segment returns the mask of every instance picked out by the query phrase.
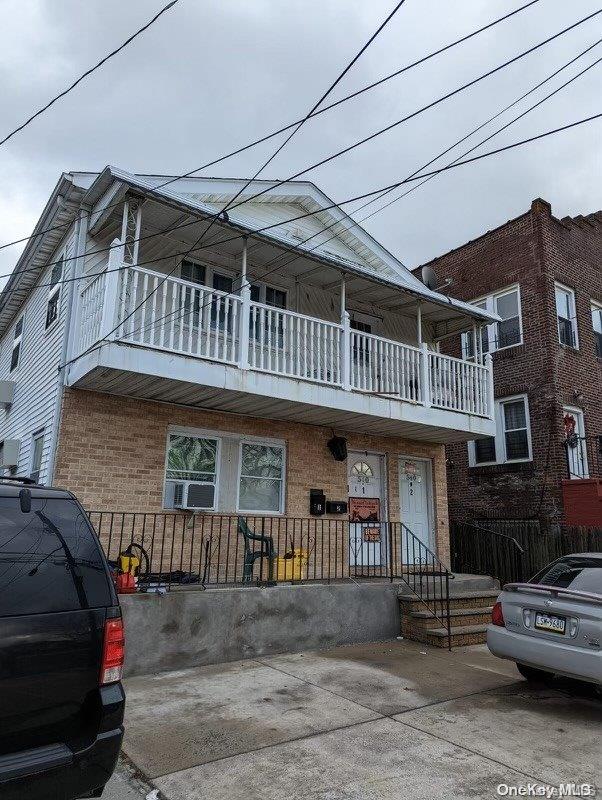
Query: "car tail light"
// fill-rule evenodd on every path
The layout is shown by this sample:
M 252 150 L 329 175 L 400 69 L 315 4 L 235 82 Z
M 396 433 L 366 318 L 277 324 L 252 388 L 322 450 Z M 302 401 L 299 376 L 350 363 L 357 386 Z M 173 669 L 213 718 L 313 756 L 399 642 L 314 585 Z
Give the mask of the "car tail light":
M 492 610 L 492 624 L 501 627 L 505 627 L 505 624 L 502 607 L 502 602 L 497 601 L 494 606 Z
M 109 619 L 105 622 L 103 653 L 100 675 L 100 684 L 103 685 L 116 682 L 121 679 L 123 670 L 125 651 L 125 634 L 122 618 L 116 618 L 114 619 Z

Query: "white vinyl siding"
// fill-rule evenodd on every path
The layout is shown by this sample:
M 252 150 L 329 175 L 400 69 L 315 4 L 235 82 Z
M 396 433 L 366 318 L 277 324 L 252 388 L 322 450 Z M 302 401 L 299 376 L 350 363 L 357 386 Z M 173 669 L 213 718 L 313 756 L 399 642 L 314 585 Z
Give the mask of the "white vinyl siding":
M 213 501 L 205 510 L 225 513 L 272 514 L 284 514 L 285 478 L 285 444 L 280 440 L 244 436 L 226 432 L 173 427 L 169 429 L 166 456 L 164 505 L 169 508 L 174 507 L 178 484 L 184 482 L 200 483 L 214 487 Z M 179 448 L 179 452 L 174 455 L 174 442 Z
M 520 290 L 519 286 L 515 285 L 475 301 L 471 301 L 472 305 L 496 314 L 501 317 L 501 321 L 481 328 L 481 342 L 482 352 L 493 352 L 515 346 L 523 343 Z M 473 331 L 462 334 L 462 349 L 464 358 L 474 358 L 474 350 Z
M 23 315 L 24 321 L 18 368 L 10 373 L 10 363 L 15 324 L 10 324 L 0 340 L 0 380 L 15 381 L 15 392 L 10 411 L 0 409 L 0 439 L 18 439 L 21 443 L 16 475 L 29 476 L 33 461 L 34 433 L 45 430 L 40 463 L 39 481 L 47 484 L 47 472 L 54 435 L 54 417 L 59 386 L 58 368 L 61 360 L 67 310 L 68 284 L 61 284 L 57 303 L 58 317 L 47 331 L 46 328 L 50 284 L 54 267 L 49 266 L 42 273 L 37 284 L 33 289 L 15 318 L 15 323 Z M 74 254 L 74 243 L 73 228 L 48 260 L 52 263 L 64 254 L 65 260 L 62 266 L 62 279 L 70 277 L 73 263 L 69 258 Z
M 531 440 L 528 399 L 526 394 L 495 400 L 496 436 L 468 442 L 469 467 L 530 461 L 532 457 Z
M 561 345 L 577 349 L 579 348 L 578 337 L 575 295 L 574 291 L 570 288 L 557 283 L 555 286 L 555 295 L 559 341 Z

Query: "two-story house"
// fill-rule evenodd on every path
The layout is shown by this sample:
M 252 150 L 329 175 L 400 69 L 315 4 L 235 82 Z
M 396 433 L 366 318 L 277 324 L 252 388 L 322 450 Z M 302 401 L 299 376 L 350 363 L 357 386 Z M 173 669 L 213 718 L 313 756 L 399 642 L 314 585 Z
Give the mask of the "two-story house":
M 371 518 L 404 521 L 427 546 L 448 560 L 448 525 L 445 445 L 494 435 L 491 358 L 453 358 L 440 352 L 439 343 L 451 335 L 496 323 L 497 312 L 456 300 L 429 288 L 309 181 L 278 185 L 256 180 L 226 213 L 219 213 L 245 184 L 242 180 L 135 175 L 109 166 L 100 173 L 65 173 L 60 179 L 0 298 L 1 464 L 6 471 L 71 488 L 88 509 L 155 512 L 177 508 L 205 515 L 231 513 L 305 518 L 314 512 L 347 519 L 356 498 L 369 501 Z
M 537 198 L 528 211 L 429 263 L 441 281 L 449 280 L 452 292 L 465 300 L 498 314 L 501 320 L 485 327 L 479 340 L 465 334 L 448 342 L 447 351 L 467 359 L 486 351 L 494 356 L 496 436 L 468 443 L 448 446 L 448 483 L 451 517 L 460 520 L 501 518 L 551 520 L 600 526 L 602 519 L 602 212 L 576 217 L 555 218 L 548 203 Z

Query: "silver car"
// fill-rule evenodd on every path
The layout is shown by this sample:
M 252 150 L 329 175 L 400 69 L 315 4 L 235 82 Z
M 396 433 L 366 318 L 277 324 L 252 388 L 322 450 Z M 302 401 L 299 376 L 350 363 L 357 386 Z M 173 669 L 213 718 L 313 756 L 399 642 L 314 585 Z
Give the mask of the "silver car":
M 515 661 L 519 672 L 528 680 L 541 681 L 555 674 L 602 685 L 602 553 L 584 553 L 564 556 L 551 563 L 527 583 L 512 583 L 504 586 L 492 613 L 492 621 L 487 630 L 487 644 L 490 651 L 498 657 Z

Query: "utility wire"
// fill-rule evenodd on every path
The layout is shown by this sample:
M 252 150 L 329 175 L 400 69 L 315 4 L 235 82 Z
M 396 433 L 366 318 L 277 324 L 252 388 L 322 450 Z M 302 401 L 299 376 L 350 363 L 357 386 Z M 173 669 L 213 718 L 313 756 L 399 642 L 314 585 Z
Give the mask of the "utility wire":
M 399 125 L 469 88 L 495 73 L 514 63 L 594 17 L 602 13 L 602 8 L 597 11 L 585 17 L 494 68 L 404 117 L 340 151 L 331 155 L 283 180 L 271 182 L 269 187 L 258 192 L 227 208 L 236 208 L 259 197 L 276 188 L 305 174 L 322 165 L 339 157 Z M 171 226 L 160 231 L 135 238 L 131 243 L 144 241 L 168 233 L 190 227 L 199 223 L 198 218 L 178 225 Z M 72 256 L 47 263 L 44 267 L 49 267 L 59 263 L 74 260 L 79 256 Z M 120 243 L 95 250 L 94 254 L 110 251 L 122 245 Z M 40 268 L 26 268 L 17 272 L 9 273 L 0 277 L 10 277 L 22 272 L 37 271 Z M 214 214 L 208 215 L 207 219 L 218 220 L 224 209 Z M 5 289 L 0 292 L 0 297 L 9 290 Z
M 327 210 L 358 201 L 381 193 L 386 189 L 398 187 L 425 177 L 442 173 L 525 145 L 588 123 L 598 119 L 602 118 L 602 112 L 565 125 L 504 146 L 442 167 L 436 170 L 399 181 L 386 187 L 382 187 L 335 204 L 301 215 L 297 217 L 257 229 L 244 232 L 236 236 L 212 242 L 211 246 L 259 234 L 270 228 L 275 227 L 317 214 Z M 67 366 L 80 358 L 93 352 L 101 347 L 105 342 L 104 338 L 62 366 Z M 115 328 L 118 329 L 148 298 L 147 298 Z M 234 296 L 234 292 L 226 292 L 221 296 Z M 141 267 L 143 263 L 152 263 L 148 260 L 137 265 Z M 165 260 L 163 256 L 153 261 Z M 411 291 L 411 287 L 402 287 L 400 284 L 400 288 L 406 288 Z M 181 253 L 172 254 L 175 258 Z M 186 254 L 190 255 L 192 251 L 188 250 Z M 261 279 L 267 276 L 262 274 Z
M 462 43 L 523 11 L 541 0 L 530 0 L 530 2 L 446 45 L 378 80 L 336 101 L 317 110 L 309 116 L 312 118 L 324 113 L 390 80 L 440 54 Z M 190 171 L 173 177 L 153 188 L 159 189 L 185 178 L 190 177 L 201 171 L 224 161 L 230 158 L 267 141 L 299 124 L 303 120 L 298 120 L 237 149 L 225 154 Z M 0 250 L 19 244 L 53 231 L 67 227 L 73 223 L 71 221 L 43 229 L 29 236 L 5 243 L 0 245 Z M 106 209 L 121 205 L 121 201 L 107 206 Z
M 135 39 L 153 25 L 162 15 L 176 4 L 180 0 L 172 0 L 158 12 L 142 27 L 135 32 L 118 47 L 103 58 L 94 66 L 90 68 L 81 75 L 65 89 L 53 98 L 20 125 L 0 140 L 0 147 L 7 142 L 14 136 L 25 128 L 46 111 L 60 99 L 67 95 L 86 78 L 101 67 L 109 60 L 125 48 Z
M 544 85 L 600 44 L 602 39 L 599 39 L 553 72 L 515 100 L 459 139 L 409 176 L 413 177 L 444 156 Z M 601 59 L 598 59 L 566 82 L 522 113 L 471 148 L 460 155 L 454 161 L 463 158 L 545 102 L 599 63 Z M 338 230 L 328 239 L 321 241 L 308 251 L 310 252 L 324 245 L 379 213 L 394 203 L 416 190 L 436 176 L 430 176 L 404 193 L 356 221 L 342 230 Z M 321 236 L 327 231 L 343 224 L 341 221 L 337 220 L 298 244 L 303 245 L 315 238 Z M 372 198 L 354 210 L 355 214 L 389 194 L 394 190 L 388 189 L 379 196 Z M 294 257 L 280 264 L 280 268 L 287 266 L 302 257 L 296 254 Z M 278 256 L 265 266 L 269 267 L 277 260 L 281 260 L 284 256 Z
M 236 201 L 278 153 L 286 146 L 307 120 L 311 114 L 320 106 L 323 101 L 333 90 L 386 26 L 405 2 L 405 0 L 398 0 L 394 8 L 351 61 L 331 84 L 312 107 L 310 111 L 286 139 L 257 171 L 226 204 L 218 214 L 213 215 L 208 225 L 183 257 L 190 254 L 198 244 L 202 242 L 217 221 L 222 215 L 227 214 L 227 210 L 248 201 L 248 199 L 237 204 Z M 120 321 L 96 344 L 100 344 L 105 341 L 137 312 L 141 306 L 149 300 L 178 268 L 179 264 L 177 262 L 172 269 L 162 278 L 148 295 L 126 315 L 124 319 Z M 84 355 L 86 351 L 77 357 Z

